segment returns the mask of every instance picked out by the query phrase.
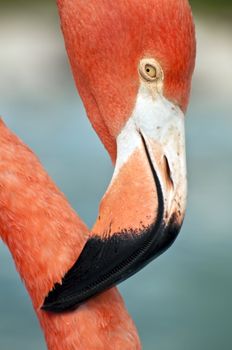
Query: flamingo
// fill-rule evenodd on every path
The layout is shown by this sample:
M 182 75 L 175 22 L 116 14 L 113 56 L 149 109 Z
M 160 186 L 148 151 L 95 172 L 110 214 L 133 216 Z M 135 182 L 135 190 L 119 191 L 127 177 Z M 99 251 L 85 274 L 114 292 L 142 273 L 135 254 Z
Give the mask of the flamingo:
M 88 0 L 57 0 L 67 50 L 76 83 L 91 123 L 108 151 L 115 166 L 113 177 L 100 205 L 98 218 L 92 230 L 88 229 L 72 209 L 64 196 L 54 184 L 30 149 L 0 121 L 0 234 L 12 254 L 16 266 L 25 284 L 42 327 L 49 350 L 98 349 L 141 349 L 140 341 L 134 324 L 127 311 L 120 295 L 114 285 L 129 277 L 167 249 L 175 240 L 183 222 L 186 200 L 186 177 L 184 131 L 184 113 L 187 107 L 195 58 L 195 39 L 194 26 L 190 8 L 187 0 Z

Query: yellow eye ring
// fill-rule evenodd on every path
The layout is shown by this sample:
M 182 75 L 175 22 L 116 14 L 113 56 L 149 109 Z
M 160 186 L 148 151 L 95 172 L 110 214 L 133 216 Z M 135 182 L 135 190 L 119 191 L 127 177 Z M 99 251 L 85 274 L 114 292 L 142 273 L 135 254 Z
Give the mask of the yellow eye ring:
M 152 65 L 150 64 L 146 64 L 145 67 L 146 74 L 152 79 L 155 79 L 157 76 L 157 72 L 156 68 Z
M 153 82 L 161 80 L 162 82 L 163 78 L 163 72 L 161 67 L 159 63 L 155 60 L 151 58 L 145 58 L 140 61 L 138 69 L 140 74 L 141 78 L 147 82 Z

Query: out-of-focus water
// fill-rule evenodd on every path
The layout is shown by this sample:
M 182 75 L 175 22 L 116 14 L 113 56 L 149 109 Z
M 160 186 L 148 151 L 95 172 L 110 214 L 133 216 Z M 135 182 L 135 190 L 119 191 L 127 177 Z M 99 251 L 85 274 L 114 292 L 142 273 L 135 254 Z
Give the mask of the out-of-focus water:
M 136 323 L 145 350 L 166 350 L 195 349 L 227 350 L 232 348 L 232 291 L 231 268 L 232 263 L 231 208 L 232 188 L 231 184 L 232 172 L 232 108 L 229 100 L 224 101 L 200 94 L 196 80 L 192 102 L 186 122 L 189 189 L 188 208 L 185 222 L 179 238 L 170 250 L 135 276 L 122 284 L 120 288 L 128 308 Z M 46 90 L 38 90 L 38 94 L 26 94 L 14 85 L 11 89 L 19 93 L 13 99 L 9 92 L 6 97 L 1 93 L 0 100 L 1 112 L 7 123 L 38 155 L 51 176 L 66 195 L 81 217 L 91 226 L 97 215 L 98 204 L 110 180 L 112 169 L 109 158 L 89 124 L 80 101 L 76 95 L 70 74 L 66 74 L 64 80 L 57 78 L 57 84 L 63 84 L 63 95 L 61 87 L 52 89 L 49 85 Z M 0 252 L 0 350 L 41 350 L 46 349 L 45 343 L 29 299 L 17 274 L 7 249 L 1 243 Z

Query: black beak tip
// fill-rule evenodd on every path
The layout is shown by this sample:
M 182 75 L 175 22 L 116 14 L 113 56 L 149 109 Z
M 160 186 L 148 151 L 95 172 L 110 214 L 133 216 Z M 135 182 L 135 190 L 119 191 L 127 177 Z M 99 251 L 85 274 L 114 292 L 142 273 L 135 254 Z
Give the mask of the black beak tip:
M 47 305 L 46 300 L 42 306 L 41 305 L 41 310 L 44 311 L 54 311 L 52 309 L 54 308 L 50 307 L 52 306 L 48 304 Z
M 47 301 L 47 300 L 49 296 L 49 293 L 48 295 L 45 299 L 43 305 L 41 306 L 41 310 L 48 312 L 54 312 L 56 311 L 56 307 L 51 303 Z
M 47 299 L 49 297 L 49 293 L 47 298 L 46 296 L 44 303 L 41 307 L 41 310 L 46 312 L 55 313 L 62 313 L 66 311 L 67 311 L 67 308 L 68 307 L 66 307 L 60 303 L 59 302 L 55 303 L 54 302 L 52 303 L 48 302 Z M 71 310 L 71 308 L 68 309 L 69 310 Z
M 156 227 L 149 227 L 142 235 L 131 237 L 131 235 L 116 235 L 107 240 L 102 240 L 98 238 L 93 238 L 89 240 L 75 264 L 66 274 L 63 279 L 61 284 L 56 283 L 53 289 L 47 295 L 41 308 L 44 312 L 61 313 L 75 310 L 81 304 L 90 298 L 119 283 L 126 279 L 138 271 L 149 262 L 161 254 L 172 245 L 178 234 L 181 226 L 174 216 L 167 226 L 161 224 L 157 231 Z M 145 253 L 140 254 L 141 248 L 151 239 L 152 243 Z M 133 260 L 130 257 L 137 254 Z

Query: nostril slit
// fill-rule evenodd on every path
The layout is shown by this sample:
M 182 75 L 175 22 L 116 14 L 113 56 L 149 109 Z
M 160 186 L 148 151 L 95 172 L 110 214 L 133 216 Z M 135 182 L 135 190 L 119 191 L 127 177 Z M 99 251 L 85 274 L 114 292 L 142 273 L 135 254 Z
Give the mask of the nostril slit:
M 168 179 L 170 182 L 172 187 L 174 188 L 174 183 L 172 178 L 171 171 L 167 157 L 164 155 L 165 168 Z

